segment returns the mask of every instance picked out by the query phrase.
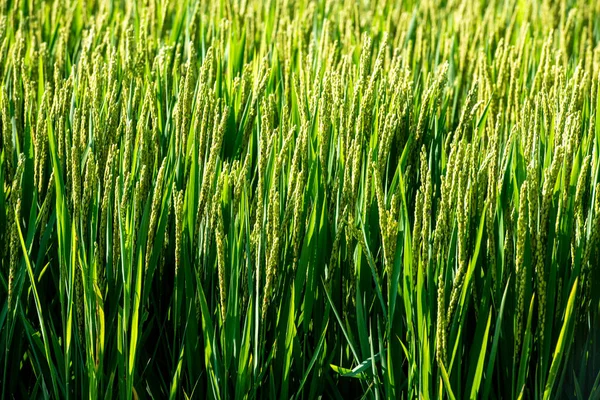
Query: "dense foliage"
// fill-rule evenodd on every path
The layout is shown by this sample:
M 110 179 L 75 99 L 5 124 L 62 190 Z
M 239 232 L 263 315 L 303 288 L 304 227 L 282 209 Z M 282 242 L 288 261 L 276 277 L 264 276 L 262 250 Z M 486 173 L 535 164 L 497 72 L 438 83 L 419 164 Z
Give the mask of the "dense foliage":
M 405 1 L 219 0 L 202 1 L 124 0 L 0 0 L 0 383 L 3 398 L 380 398 L 578 398 L 600 399 L 600 292 L 592 284 L 600 281 L 600 148 L 600 3 L 594 1 L 450 0 Z

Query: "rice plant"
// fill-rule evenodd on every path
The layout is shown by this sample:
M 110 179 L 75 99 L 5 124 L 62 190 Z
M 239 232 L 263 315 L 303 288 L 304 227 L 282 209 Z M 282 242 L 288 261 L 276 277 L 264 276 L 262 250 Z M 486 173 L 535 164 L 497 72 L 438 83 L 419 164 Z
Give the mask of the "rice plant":
M 592 282 L 600 282 L 600 2 L 577 0 L 427 0 L 423 1 L 259 0 L 80 0 L 0 0 L 0 398 L 181 399 L 329 398 L 464 399 L 600 399 L 600 294 Z

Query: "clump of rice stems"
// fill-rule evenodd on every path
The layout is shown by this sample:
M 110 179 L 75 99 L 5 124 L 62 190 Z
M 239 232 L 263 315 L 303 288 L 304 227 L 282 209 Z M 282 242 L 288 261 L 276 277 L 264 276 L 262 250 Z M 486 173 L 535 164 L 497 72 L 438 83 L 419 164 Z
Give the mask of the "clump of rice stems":
M 303 222 L 301 214 L 303 207 L 303 199 L 305 187 L 306 174 L 303 168 L 296 179 L 296 183 L 293 194 L 293 225 L 292 242 L 294 245 L 294 252 L 293 269 L 295 272 L 300 255 L 301 243 L 301 233 L 303 229 Z
M 384 262 L 385 271 L 388 277 L 388 285 L 391 285 L 391 281 L 394 259 L 396 245 L 397 241 L 396 237 L 398 224 L 396 215 L 397 211 L 397 196 L 393 194 L 390 201 L 391 206 L 389 211 L 385 205 L 385 200 L 377 166 L 373 163 L 372 165 L 374 177 L 374 182 L 379 215 L 379 223 L 381 232 Z
M 417 269 L 420 264 L 424 270 L 428 261 L 429 242 L 430 232 L 431 210 L 432 202 L 431 198 L 432 194 L 432 186 L 431 177 L 427 160 L 427 154 L 424 145 L 420 155 L 420 166 L 421 186 L 417 193 L 415 201 L 415 220 L 413 228 L 412 246 L 413 264 L 413 282 L 416 283 L 417 273 Z
M 229 112 L 229 108 L 224 108 L 221 114 L 215 113 L 214 120 L 214 125 L 212 137 L 212 143 L 208 160 L 203 175 L 202 184 L 199 195 L 198 206 L 196 217 L 196 222 L 195 235 L 198 235 L 199 230 L 202 217 L 205 213 L 207 205 L 210 187 L 214 181 L 217 159 L 221 151 L 221 147 Z M 193 243 L 197 243 L 196 236 Z
M 144 208 L 149 185 L 149 173 L 147 165 L 142 165 L 138 180 L 135 185 L 134 194 L 134 210 L 133 219 L 134 229 L 130 235 L 132 249 L 136 247 L 137 233 L 139 229 Z
M 221 314 L 222 320 L 225 321 L 226 317 L 226 281 L 225 270 L 226 266 L 225 257 L 225 246 L 226 234 L 225 236 L 221 199 L 222 193 L 226 177 L 228 173 L 228 166 L 224 166 L 223 171 L 219 177 L 215 191 L 212 200 L 212 220 L 211 225 L 214 226 L 215 232 L 215 237 L 217 252 L 217 266 Z
M 388 114 L 385 121 L 382 125 L 381 133 L 380 144 L 377 157 L 378 163 L 378 168 L 381 175 L 384 170 L 392 145 L 393 141 L 399 122 L 397 116 L 394 114 Z
M 94 198 L 97 191 L 97 167 L 93 153 L 89 153 L 86 165 L 82 201 L 83 213 L 81 223 L 83 236 L 87 234 L 88 220 L 88 214 L 90 206 L 90 201 Z
M 99 243 L 98 251 L 102 261 L 106 255 L 108 222 L 109 212 L 109 208 L 111 205 L 111 197 L 113 194 L 113 190 L 115 183 L 115 178 L 114 165 L 116 162 L 116 151 L 117 153 L 116 145 L 112 145 L 109 151 L 106 163 L 104 167 L 103 190 L 101 206 L 100 227 L 98 244 Z M 113 216 L 116 210 L 112 210 Z M 113 241 L 116 241 L 115 237 L 113 237 Z
M 527 204 L 527 199 L 528 185 L 526 180 L 521 186 L 519 200 L 519 205 L 517 229 L 516 262 L 515 270 L 516 274 L 515 280 L 516 284 L 516 290 L 517 302 L 515 319 L 516 323 L 515 332 L 516 346 L 515 353 L 518 354 L 521 344 L 523 329 L 523 316 L 525 304 L 525 291 L 527 272 L 525 262 L 525 245 L 528 227 Z
M 318 132 L 320 143 L 320 150 L 319 157 L 321 162 L 321 166 L 323 183 L 328 184 L 326 179 L 327 175 L 330 136 L 331 122 L 331 106 L 332 101 L 330 77 L 327 73 L 323 79 L 323 87 L 320 100 L 319 117 L 319 125 Z
M 21 182 L 24 168 L 25 158 L 24 154 L 20 154 L 13 180 L 11 191 L 11 197 L 9 207 L 9 222 L 11 227 L 10 232 L 10 256 L 8 282 L 8 295 L 7 300 L 8 306 L 8 310 L 12 312 L 14 308 L 15 296 L 14 298 L 15 284 L 15 276 L 18 266 L 19 255 L 21 251 L 18 233 L 17 224 L 20 224 L 22 195 Z
M 446 255 L 447 241 L 447 236 L 449 232 L 449 211 L 453 202 L 453 178 L 455 177 L 457 168 L 456 166 L 460 160 L 460 145 L 453 145 L 451 149 L 448 164 L 446 168 L 446 174 L 442 177 L 441 188 L 441 196 L 439 209 L 434 234 L 434 238 L 433 253 L 436 258 L 438 263 L 442 263 Z
M 421 247 L 419 257 L 423 264 L 423 269 L 426 269 L 429 260 L 430 230 L 431 220 L 432 204 L 433 188 L 431 172 L 428 164 L 426 151 L 424 147 L 421 151 L 421 175 L 424 182 L 423 201 L 422 220 Z
M 412 237 L 412 259 L 413 263 L 412 270 L 413 282 L 416 282 L 418 268 L 421 259 L 420 254 L 422 234 L 421 236 L 422 229 L 423 209 L 423 194 L 421 190 L 418 190 L 416 197 L 415 206 L 414 221 Z
M 437 313 L 436 336 L 436 358 L 438 363 L 445 366 L 447 362 L 447 330 L 445 298 L 445 285 L 444 268 L 442 268 L 438 277 L 437 288 Z
M 274 190 L 272 192 L 271 190 L 269 212 L 270 228 L 272 236 L 272 241 L 268 253 L 266 269 L 266 278 L 264 290 L 262 310 L 262 316 L 264 320 L 266 317 L 267 310 L 272 294 L 273 288 L 277 274 L 277 269 L 279 253 L 280 239 L 280 203 L 278 191 Z
M 591 273 L 592 256 L 594 251 L 595 251 L 600 233 L 600 184 L 596 184 L 594 191 L 595 197 L 593 207 L 593 218 L 591 212 L 589 217 L 591 226 L 590 235 L 586 243 L 581 266 L 582 265 L 584 276 L 589 276 Z M 583 297 L 587 300 L 591 291 L 591 283 L 586 283 L 591 279 L 586 279 L 584 286 L 584 290 Z M 584 306 L 584 310 L 588 308 Z
M 155 181 L 150 215 L 150 219 L 148 227 L 148 233 L 145 256 L 145 265 L 146 271 L 149 266 L 152 254 L 152 250 L 154 246 L 154 240 L 161 209 L 160 208 L 163 197 L 163 189 L 166 171 L 167 159 L 163 159 Z
M 581 243 L 584 227 L 584 221 L 583 202 L 587 189 L 587 181 L 590 168 L 590 162 L 591 156 L 587 155 L 582 161 L 578 179 L 577 182 L 573 208 L 575 220 L 573 231 L 574 229 L 573 241 L 571 245 L 571 256 L 574 261 L 577 254 L 575 254 L 576 248 Z M 582 268 L 587 268 L 584 264 Z
M 71 199 L 72 203 L 73 215 L 79 215 L 79 211 L 81 204 L 81 189 L 80 152 L 78 144 L 71 147 L 71 163 L 70 167 L 72 182 L 71 192 L 72 196 Z
M 469 203 L 470 197 L 467 191 L 468 169 L 467 165 L 472 155 L 471 150 L 471 146 L 467 144 L 463 159 L 463 163 L 457 183 L 457 199 L 456 216 L 458 228 L 458 268 L 453 283 L 447 317 L 447 323 L 450 323 L 459 298 L 467 268 L 467 248 L 469 239 L 468 234 L 468 221 Z
M 183 226 L 184 222 L 184 199 L 183 190 L 178 191 L 174 190 L 175 196 L 174 194 L 173 198 L 175 213 L 175 268 L 174 272 L 176 278 L 178 274 L 181 267 L 182 261 L 181 257 L 182 257 Z
M 50 210 L 51 204 L 54 199 L 51 195 L 55 190 L 55 183 L 54 172 L 52 172 L 49 179 L 46 191 L 46 196 L 44 202 L 40 211 L 40 218 L 39 216 L 40 225 L 39 225 L 42 229 L 47 226 Z
M 475 81 L 472 87 L 469 91 L 465 100 L 458 126 L 454 132 L 454 140 L 458 140 L 466 135 L 467 140 L 471 140 L 472 129 L 467 129 L 475 117 L 477 111 L 481 105 L 482 101 L 477 101 L 479 90 L 479 82 Z
M 544 335 L 546 307 L 546 248 L 547 244 L 546 241 L 548 233 L 548 216 L 550 209 L 551 198 L 562 160 L 563 152 L 563 147 L 560 146 L 555 149 L 551 165 L 545 172 L 542 193 L 542 203 L 540 211 L 540 223 L 537 240 L 536 251 L 536 263 L 535 267 L 536 285 L 539 303 L 538 326 L 538 336 L 542 344 L 544 340 Z
M 1 107 L 2 139 L 3 149 L 5 154 L 4 159 L 5 172 L 7 181 L 12 180 L 13 170 L 13 143 L 12 124 L 9 115 L 9 103 L 8 96 L 6 92 L 6 88 L 1 92 L 0 103 Z
M 427 127 L 426 126 L 428 116 L 436 112 L 436 109 L 439 105 L 442 99 L 442 92 L 447 80 L 447 76 L 449 64 L 446 62 L 439 66 L 433 81 L 423 95 L 422 101 L 422 105 L 420 110 L 416 129 L 414 146 L 419 146 L 424 138 Z M 467 108 L 469 104 L 467 100 Z
M 83 267 L 80 261 L 78 259 L 75 263 L 74 270 L 75 268 L 74 275 L 75 279 L 74 283 L 75 291 L 75 304 L 76 308 L 75 311 L 76 315 L 77 331 L 79 338 L 82 342 L 85 340 L 85 331 L 84 327 L 85 323 L 84 304 L 84 298 L 83 277 L 82 279 L 83 271 Z
M 50 92 L 45 91 L 41 101 L 42 103 L 38 118 L 38 121 L 36 129 L 35 152 L 35 159 L 34 164 L 35 170 L 34 175 L 34 179 L 38 193 L 43 194 L 45 167 L 48 149 L 48 140 L 46 122 L 47 124 L 47 118 L 45 114 L 47 111 L 49 98 L 48 93 Z
M 53 1 L 0 2 L 0 226 L 0 292 L 6 296 L 5 319 L 0 311 L 0 397 L 43 397 L 138 398 L 142 387 L 149 397 L 186 397 L 193 393 L 215 397 L 353 397 L 359 389 L 376 398 L 490 398 L 567 398 L 594 394 L 594 381 L 585 374 L 599 364 L 593 340 L 598 329 L 598 294 L 593 292 L 600 231 L 600 194 L 597 133 L 600 45 L 595 25 L 600 8 L 595 2 L 403 2 L 281 1 L 199 2 L 191 7 L 174 2 L 129 1 L 71 5 Z
M 486 214 L 486 226 L 487 240 L 486 244 L 488 256 L 487 259 L 489 264 L 488 268 L 491 272 L 491 276 L 495 277 L 497 268 L 496 259 L 497 255 L 496 250 L 496 236 L 494 227 L 496 215 L 497 183 L 498 151 L 498 138 L 500 131 L 500 121 L 498 117 L 493 128 L 488 130 L 489 134 L 488 157 L 489 162 L 487 168 L 488 181 L 486 203 L 487 203 Z

